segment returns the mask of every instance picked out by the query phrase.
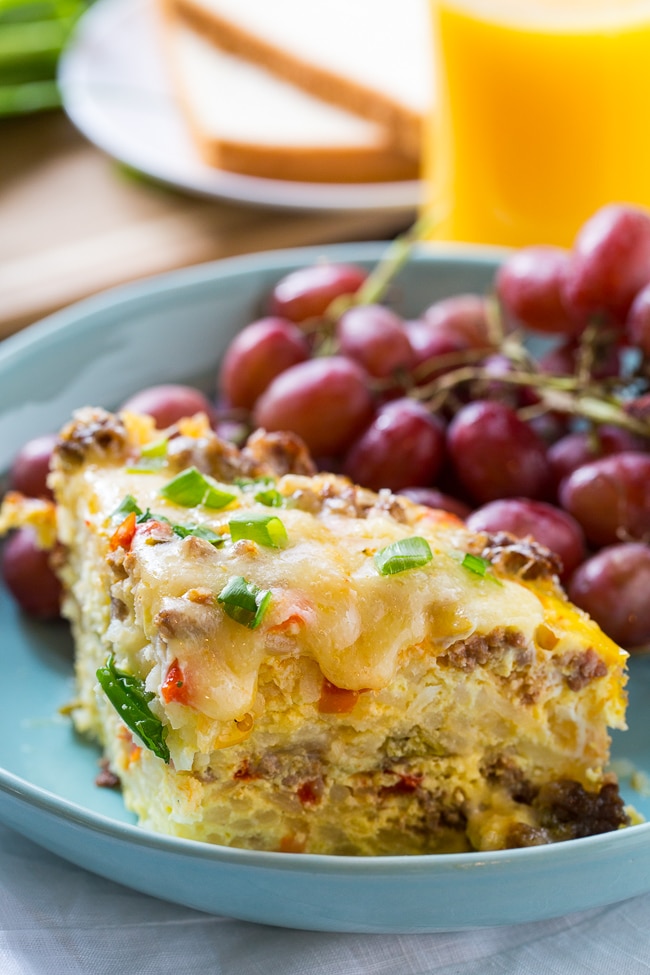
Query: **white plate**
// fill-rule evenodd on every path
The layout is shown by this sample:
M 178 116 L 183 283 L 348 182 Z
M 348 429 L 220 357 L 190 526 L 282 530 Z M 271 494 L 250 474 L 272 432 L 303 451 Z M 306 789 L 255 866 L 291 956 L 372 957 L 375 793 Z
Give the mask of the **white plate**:
M 389 212 L 413 211 L 421 196 L 419 181 L 364 184 L 330 184 L 302 183 L 241 176 L 209 167 L 200 160 L 173 97 L 157 42 L 155 18 L 151 0 L 99 0 L 82 19 L 59 65 L 59 81 L 65 110 L 76 126 L 97 146 L 120 161 L 160 181 L 199 195 L 279 208 L 333 211 L 379 210 Z

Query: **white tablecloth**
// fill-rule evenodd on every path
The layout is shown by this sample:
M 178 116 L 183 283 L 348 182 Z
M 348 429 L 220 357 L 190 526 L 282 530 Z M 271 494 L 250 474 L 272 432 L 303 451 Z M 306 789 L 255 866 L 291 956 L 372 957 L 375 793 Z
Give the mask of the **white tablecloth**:
M 141 895 L 66 863 L 0 825 L 0 975 L 433 975 L 639 975 L 650 972 L 650 895 L 602 909 L 547 922 L 450 934 L 387 936 L 314 933 L 271 928 L 207 915 Z

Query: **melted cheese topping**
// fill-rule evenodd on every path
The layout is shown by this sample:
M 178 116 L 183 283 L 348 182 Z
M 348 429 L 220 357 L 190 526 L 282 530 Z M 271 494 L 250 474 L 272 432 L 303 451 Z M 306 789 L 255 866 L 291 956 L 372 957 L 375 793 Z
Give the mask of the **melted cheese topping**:
M 314 658 L 326 678 L 339 687 L 355 690 L 384 688 L 394 678 L 402 652 L 418 645 L 435 656 L 457 641 L 507 625 L 521 632 L 527 644 L 533 643 L 543 621 L 569 637 L 572 648 L 596 645 L 606 664 L 622 665 L 625 654 L 563 600 L 553 585 L 537 586 L 490 572 L 482 577 L 461 565 L 470 536 L 458 523 L 423 517 L 407 525 L 376 509 L 365 518 L 341 512 L 326 501 L 313 513 L 291 506 L 291 496 L 303 489 L 313 491 L 317 479 L 292 475 L 278 480 L 276 487 L 287 499 L 287 507 L 271 509 L 255 501 L 253 491 L 227 486 L 238 498 L 225 509 L 184 508 L 164 500 L 158 492 L 170 475 L 133 473 L 89 467 L 85 469 L 86 522 L 108 540 L 117 524 L 105 515 L 115 510 L 127 493 L 135 497 L 140 508 L 168 518 L 173 523 L 206 525 L 226 538 L 221 548 L 193 536 L 155 543 L 147 533 L 138 530 L 124 564 L 130 578 L 115 585 L 115 594 L 132 606 L 140 637 L 139 666 L 148 672 L 148 688 L 158 693 L 168 667 L 176 660 L 184 675 L 189 705 L 213 719 L 230 722 L 248 712 L 254 700 L 260 666 L 269 655 L 292 654 Z M 272 594 L 269 608 L 258 629 L 250 629 L 230 618 L 215 599 L 230 579 L 239 576 Z M 281 550 L 230 539 L 227 522 L 233 513 L 245 509 L 280 517 L 289 537 Z M 380 575 L 372 555 L 388 544 L 417 534 L 428 538 L 434 557 L 428 564 L 393 575 Z M 113 629 L 128 625 L 113 620 Z

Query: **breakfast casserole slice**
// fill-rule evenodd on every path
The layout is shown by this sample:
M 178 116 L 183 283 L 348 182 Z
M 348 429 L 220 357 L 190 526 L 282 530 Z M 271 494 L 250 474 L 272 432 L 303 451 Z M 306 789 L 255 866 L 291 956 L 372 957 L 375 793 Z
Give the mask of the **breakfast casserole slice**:
M 72 709 L 76 727 L 100 740 L 110 772 L 120 779 L 126 804 L 151 830 L 231 846 L 278 851 L 373 855 L 479 851 L 542 844 L 616 829 L 628 822 L 615 779 L 608 773 L 609 727 L 624 728 L 625 653 L 562 594 L 551 554 L 528 540 L 469 532 L 458 519 L 386 492 L 374 493 L 315 469 L 300 442 L 288 434 L 255 433 L 241 451 L 216 437 L 201 414 L 160 433 L 148 418 L 87 408 L 78 412 L 59 438 L 50 479 L 56 498 L 60 573 L 76 646 L 77 698 Z

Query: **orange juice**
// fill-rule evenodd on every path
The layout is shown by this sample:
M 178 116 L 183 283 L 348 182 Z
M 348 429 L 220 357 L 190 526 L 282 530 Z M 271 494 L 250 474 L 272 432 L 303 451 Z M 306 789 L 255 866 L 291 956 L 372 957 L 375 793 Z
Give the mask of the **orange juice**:
M 430 0 L 438 77 L 437 99 L 425 149 L 426 210 L 434 222 L 434 238 L 519 246 L 532 243 L 571 244 L 581 223 L 603 203 L 622 201 L 650 205 L 650 0 Z

